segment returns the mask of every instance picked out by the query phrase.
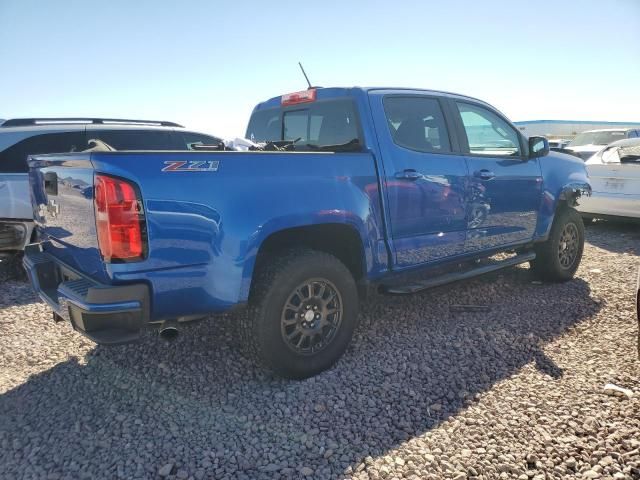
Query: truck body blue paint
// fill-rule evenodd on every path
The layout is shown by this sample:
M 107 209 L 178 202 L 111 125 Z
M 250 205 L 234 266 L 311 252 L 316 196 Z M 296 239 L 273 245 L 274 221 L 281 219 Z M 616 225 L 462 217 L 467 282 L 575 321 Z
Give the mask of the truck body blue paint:
M 43 254 L 94 282 L 98 287 L 144 285 L 149 291 L 148 321 L 225 311 L 248 302 L 259 250 L 272 235 L 292 229 L 326 225 L 346 227 L 359 238 L 363 283 L 381 284 L 393 275 L 485 256 L 490 252 L 522 248 L 547 238 L 560 201 L 573 202 L 580 192 L 590 191 L 584 162 L 558 153 L 528 158 L 527 140 L 518 133 L 522 154 L 514 158 L 472 154 L 454 109 L 457 102 L 469 102 L 501 115 L 484 102 L 449 93 L 408 89 L 318 88 L 316 102 L 350 101 L 356 109 L 361 148 L 356 152 L 95 152 L 37 156 L 29 161 L 34 213 Z M 128 263 L 104 263 L 98 245 L 92 191 L 95 173 L 124 178 L 138 187 L 143 206 L 148 247 L 145 259 Z M 385 112 L 385 102 L 391 97 L 432 98 L 441 103 L 452 148 L 445 153 L 419 151 L 398 145 Z M 305 104 L 282 107 L 280 96 L 259 104 L 252 115 L 271 110 L 281 122 L 283 113 L 303 108 Z M 163 171 L 167 165 L 183 161 L 217 166 L 209 169 Z M 49 173 L 57 175 L 57 195 L 46 194 L 43 179 Z M 494 175 L 489 181 L 478 175 L 487 170 Z M 35 283 L 42 295 L 44 288 Z

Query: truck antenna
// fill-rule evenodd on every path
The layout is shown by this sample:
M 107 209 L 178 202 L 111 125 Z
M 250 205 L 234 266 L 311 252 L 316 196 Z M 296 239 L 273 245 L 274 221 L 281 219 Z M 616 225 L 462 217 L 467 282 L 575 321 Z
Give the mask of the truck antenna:
M 298 62 L 300 68 L 308 84 L 308 88 L 311 89 L 313 88 L 311 83 L 305 71 L 303 66 L 302 66 L 301 62 Z

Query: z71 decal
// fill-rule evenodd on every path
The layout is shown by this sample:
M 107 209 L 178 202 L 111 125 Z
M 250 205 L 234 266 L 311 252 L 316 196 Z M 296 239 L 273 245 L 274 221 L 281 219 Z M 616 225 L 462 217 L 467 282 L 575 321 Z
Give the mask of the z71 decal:
M 164 161 L 165 166 L 162 170 L 162 172 L 178 172 L 182 171 L 189 172 L 216 172 L 219 167 L 219 161 L 216 160 L 212 161 Z

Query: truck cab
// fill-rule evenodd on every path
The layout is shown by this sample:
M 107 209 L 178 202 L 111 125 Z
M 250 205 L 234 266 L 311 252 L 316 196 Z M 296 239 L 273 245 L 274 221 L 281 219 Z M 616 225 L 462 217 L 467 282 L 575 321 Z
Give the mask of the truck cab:
M 295 151 L 334 144 L 350 145 L 353 150 L 373 152 L 378 166 L 381 210 L 387 230 L 387 247 L 394 271 L 419 267 L 452 258 L 501 249 L 544 238 L 550 226 L 550 213 L 540 208 L 545 188 L 557 188 L 548 177 L 545 183 L 543 176 L 550 159 L 531 155 L 529 142 L 507 118 L 489 104 L 467 96 L 427 90 L 369 88 L 365 89 L 320 89 L 312 101 L 292 101 L 278 97 L 258 105 L 252 116 L 245 136 L 256 141 L 295 142 Z M 564 160 L 554 166 L 554 170 L 577 168 L 579 163 L 567 156 L 553 153 Z M 546 141 L 540 137 L 536 141 L 542 146 Z

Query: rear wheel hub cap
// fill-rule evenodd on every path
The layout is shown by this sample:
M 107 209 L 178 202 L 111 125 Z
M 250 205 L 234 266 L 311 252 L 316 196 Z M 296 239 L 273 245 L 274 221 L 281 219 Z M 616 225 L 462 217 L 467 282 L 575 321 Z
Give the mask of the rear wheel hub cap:
M 306 355 L 315 354 L 327 347 L 333 340 L 341 324 L 343 313 L 343 307 L 341 295 L 335 286 L 329 280 L 318 278 L 306 281 L 296 287 L 289 296 L 282 311 L 281 320 L 281 330 L 282 338 L 288 348 L 299 354 Z

